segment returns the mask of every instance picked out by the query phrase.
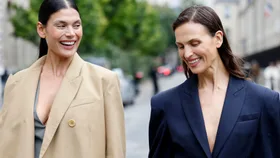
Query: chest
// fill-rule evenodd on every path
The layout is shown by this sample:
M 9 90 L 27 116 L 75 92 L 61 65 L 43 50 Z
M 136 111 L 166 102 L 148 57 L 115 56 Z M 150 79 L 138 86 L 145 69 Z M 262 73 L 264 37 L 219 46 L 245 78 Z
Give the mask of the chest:
M 41 78 L 39 85 L 38 83 L 37 94 L 37 104 L 35 103 L 36 110 L 38 117 L 44 125 L 47 122 L 50 111 L 56 95 L 57 94 L 61 84 L 62 80 L 63 79 L 55 79 L 51 80 L 43 78 Z
M 202 112 L 204 121 L 205 128 L 207 136 L 210 149 L 212 151 L 214 147 L 215 142 L 219 124 L 223 107 L 225 99 L 226 93 L 226 91 L 224 90 L 220 90 L 218 91 L 210 92 L 204 91 L 200 91 L 199 94 L 199 98 Z

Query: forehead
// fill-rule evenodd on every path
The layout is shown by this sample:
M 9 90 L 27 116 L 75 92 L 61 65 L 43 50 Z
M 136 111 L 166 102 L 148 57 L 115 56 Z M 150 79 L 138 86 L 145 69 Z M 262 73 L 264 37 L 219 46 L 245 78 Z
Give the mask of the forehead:
M 186 23 L 185 23 L 176 28 L 175 32 L 176 42 L 188 42 L 189 40 L 196 39 L 202 39 L 207 36 L 209 36 L 209 34 L 207 28 L 201 24 L 192 22 L 188 22 Z
M 67 9 L 62 9 L 58 11 L 51 15 L 50 20 L 49 18 L 50 23 L 51 21 L 52 23 L 61 21 L 66 22 L 74 22 L 78 20 L 80 20 L 80 16 L 78 12 L 75 9 L 71 8 L 65 8 Z

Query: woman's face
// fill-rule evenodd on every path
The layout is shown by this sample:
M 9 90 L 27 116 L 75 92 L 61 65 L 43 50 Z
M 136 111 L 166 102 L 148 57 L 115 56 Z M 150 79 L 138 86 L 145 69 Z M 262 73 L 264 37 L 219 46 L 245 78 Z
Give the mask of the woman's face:
M 39 34 L 41 37 L 46 39 L 48 47 L 48 53 L 50 53 L 60 57 L 67 58 L 72 56 L 76 53 L 81 40 L 83 35 L 81 21 L 79 13 L 74 9 L 72 8 L 68 8 L 66 9 L 62 9 L 56 12 L 50 16 L 50 18 L 45 26 L 42 25 L 40 28 L 40 23 L 38 23 Z
M 190 22 L 183 24 L 177 28 L 175 29 L 176 44 L 178 48 L 180 58 L 183 60 L 194 74 L 200 74 L 206 71 L 212 66 L 214 65 L 218 58 L 220 58 L 217 49 L 221 46 L 222 42 L 223 35 L 221 31 L 219 31 L 213 36 L 211 36 L 206 27 L 198 23 Z

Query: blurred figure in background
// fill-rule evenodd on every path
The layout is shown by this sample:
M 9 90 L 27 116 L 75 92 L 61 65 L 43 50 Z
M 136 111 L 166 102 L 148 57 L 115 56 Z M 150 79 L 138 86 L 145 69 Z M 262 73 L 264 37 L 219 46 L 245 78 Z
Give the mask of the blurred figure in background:
M 3 74 L 4 76 L 5 69 L 3 65 L 2 67 L 1 61 L 0 59 L 0 109 L 1 111 L 2 103 L 2 99 L 4 86 L 2 78 Z
M 270 62 L 268 66 L 264 69 L 264 73 L 265 85 L 266 87 L 279 92 L 279 70 L 276 66 L 276 63 L 274 62 Z
M 0 78 L 1 82 L 2 82 L 0 86 L 0 88 L 2 84 L 2 99 L 4 94 L 3 93 L 3 92 L 6 82 L 9 76 L 9 74 L 7 68 L 4 68 L 4 71 L 1 77 Z
M 260 72 L 260 67 L 257 61 L 252 61 L 251 66 L 251 74 L 250 72 L 252 80 L 256 83 L 260 82 L 258 81 Z
M 140 89 L 139 85 L 141 81 L 144 76 L 143 77 L 143 72 L 139 71 L 137 71 L 136 73 L 135 71 L 134 77 L 134 81 L 133 79 L 135 88 L 135 94 L 138 95 L 140 91 Z
M 278 70 L 279 78 L 278 82 L 279 88 L 279 92 L 280 90 L 280 60 L 277 60 L 276 65 L 276 66 Z
M 153 86 L 154 94 L 157 94 L 159 90 L 158 83 L 157 69 L 156 64 L 152 64 L 150 68 L 150 70 L 149 74 L 152 81 Z

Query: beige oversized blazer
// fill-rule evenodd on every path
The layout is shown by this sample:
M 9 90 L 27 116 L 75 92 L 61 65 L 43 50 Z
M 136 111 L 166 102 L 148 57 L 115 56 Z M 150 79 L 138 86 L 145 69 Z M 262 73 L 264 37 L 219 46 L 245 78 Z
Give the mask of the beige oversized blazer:
M 119 81 L 116 74 L 106 69 L 86 62 L 81 59 L 76 53 L 63 80 L 60 88 L 54 100 L 47 124 L 44 138 L 40 153 L 40 158 L 125 158 L 126 146 L 125 142 L 124 113 L 119 87 Z M 41 57 L 32 66 L 9 77 L 5 88 L 3 108 L 0 113 L 0 158 L 34 158 L 34 118 L 33 114 L 35 95 L 37 85 L 40 73 L 45 57 Z

